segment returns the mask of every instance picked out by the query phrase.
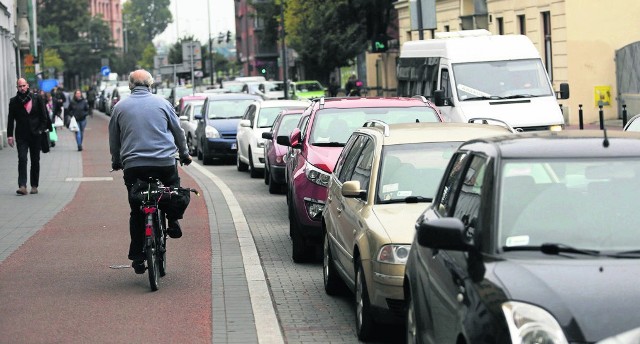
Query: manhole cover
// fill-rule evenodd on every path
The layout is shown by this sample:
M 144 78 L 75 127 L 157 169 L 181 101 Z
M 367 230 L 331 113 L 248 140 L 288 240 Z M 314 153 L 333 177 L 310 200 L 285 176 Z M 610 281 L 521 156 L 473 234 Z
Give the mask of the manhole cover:
M 129 265 L 111 265 L 110 268 L 113 269 L 118 269 L 131 268 L 131 266 Z

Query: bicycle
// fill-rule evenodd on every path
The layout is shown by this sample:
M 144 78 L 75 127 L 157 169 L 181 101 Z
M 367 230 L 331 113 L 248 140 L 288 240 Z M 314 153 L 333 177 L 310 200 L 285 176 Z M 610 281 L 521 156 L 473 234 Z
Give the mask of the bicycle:
M 160 180 L 150 177 L 148 181 L 148 185 L 147 190 L 139 193 L 143 196 L 140 209 L 145 215 L 145 242 L 143 250 L 145 257 L 150 285 L 152 291 L 158 291 L 159 277 L 166 276 L 166 250 L 167 228 L 167 222 L 164 211 L 160 209 L 160 203 L 163 197 L 167 195 L 178 195 L 179 192 L 192 192 L 199 197 L 199 192 L 193 188 L 173 187 L 164 186 Z

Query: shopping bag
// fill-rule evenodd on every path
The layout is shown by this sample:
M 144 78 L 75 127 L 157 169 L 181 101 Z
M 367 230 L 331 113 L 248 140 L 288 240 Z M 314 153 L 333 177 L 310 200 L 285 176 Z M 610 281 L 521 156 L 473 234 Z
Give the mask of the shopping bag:
M 48 153 L 50 150 L 50 144 L 49 133 L 45 131 L 40 135 L 41 137 L 41 149 L 42 153 Z
M 49 133 L 49 138 L 51 142 L 57 142 L 58 139 L 56 130 L 54 125 L 54 127 Z
M 54 122 L 54 127 L 60 127 L 64 126 L 64 122 L 62 118 L 58 116 L 53 116 L 55 117 Z
M 75 118 L 76 117 L 70 116 L 69 129 L 70 130 L 74 132 L 75 132 L 79 131 L 79 127 Z

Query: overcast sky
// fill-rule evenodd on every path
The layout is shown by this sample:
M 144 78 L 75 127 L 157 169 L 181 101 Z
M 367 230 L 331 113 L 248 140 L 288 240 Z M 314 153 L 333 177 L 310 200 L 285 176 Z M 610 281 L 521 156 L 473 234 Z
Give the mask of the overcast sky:
M 170 10 L 173 16 L 173 23 L 169 24 L 166 30 L 160 35 L 154 39 L 154 43 L 159 44 L 162 42 L 171 44 L 177 41 L 178 37 L 193 35 L 200 40 L 201 44 L 206 44 L 209 36 L 209 19 L 207 15 L 209 8 L 211 16 L 211 38 L 217 38 L 219 32 L 223 32 L 226 34 L 227 31 L 235 32 L 234 4 L 234 0 L 171 0 Z

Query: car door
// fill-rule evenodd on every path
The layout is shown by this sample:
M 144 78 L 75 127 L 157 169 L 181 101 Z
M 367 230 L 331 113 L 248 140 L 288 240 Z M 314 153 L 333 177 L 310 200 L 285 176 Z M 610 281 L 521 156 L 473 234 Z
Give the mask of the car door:
M 455 342 L 464 325 L 470 324 L 467 317 L 476 313 L 479 308 L 473 290 L 473 281 L 470 276 L 471 261 L 478 258 L 473 253 L 471 257 L 468 252 L 448 250 L 438 250 L 432 254 L 431 258 L 425 260 L 428 279 L 424 285 L 428 286 L 427 297 L 433 322 L 434 343 L 449 342 Z M 438 210 L 442 216 L 458 218 L 463 222 L 467 237 L 475 239 L 481 229 L 481 221 L 483 194 L 490 192 L 484 178 L 488 166 L 486 157 L 473 154 L 462 153 L 455 157 L 457 163 L 453 164 L 449 171 L 443 192 L 443 197 L 439 198 Z
M 254 104 L 250 104 L 247 109 L 241 120 L 247 120 L 251 123 L 249 127 L 238 125 L 237 136 L 237 148 L 240 159 L 247 164 L 249 160 L 248 156 L 248 152 L 250 139 L 250 135 L 252 135 L 252 129 L 257 106 Z

